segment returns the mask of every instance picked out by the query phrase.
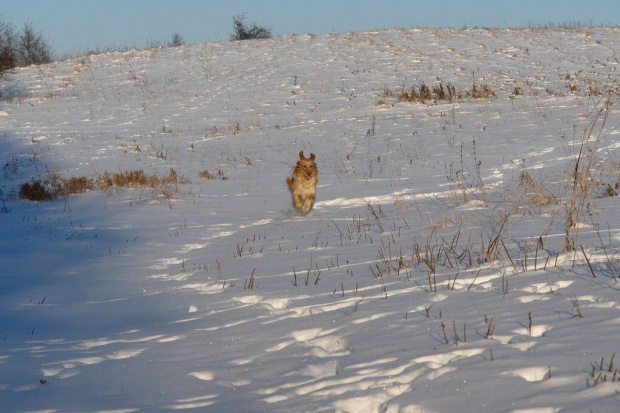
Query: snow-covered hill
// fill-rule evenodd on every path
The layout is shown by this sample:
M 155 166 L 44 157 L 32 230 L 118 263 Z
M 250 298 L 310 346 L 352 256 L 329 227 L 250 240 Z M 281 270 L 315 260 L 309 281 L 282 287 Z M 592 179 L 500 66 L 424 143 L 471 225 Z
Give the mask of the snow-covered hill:
M 17 70 L 3 87 L 5 98 L 0 104 L 0 160 L 4 166 L 0 190 L 0 411 L 111 411 L 194 410 L 201 411 L 492 412 L 617 411 L 620 407 L 620 378 L 614 357 L 620 338 L 620 224 L 617 188 L 620 177 L 619 28 L 570 30 L 448 29 L 396 30 L 324 36 L 307 35 L 100 55 Z M 59 182 L 80 176 L 91 180 L 141 169 L 147 176 L 167 176 L 173 168 L 179 180 L 160 186 L 95 186 L 85 193 L 42 203 L 19 200 L 19 186 L 36 181 Z M 285 181 L 301 151 L 316 153 L 320 176 L 315 207 L 307 216 L 293 212 Z M 422 86 L 452 88 L 460 97 L 453 100 L 399 101 L 399 95 Z

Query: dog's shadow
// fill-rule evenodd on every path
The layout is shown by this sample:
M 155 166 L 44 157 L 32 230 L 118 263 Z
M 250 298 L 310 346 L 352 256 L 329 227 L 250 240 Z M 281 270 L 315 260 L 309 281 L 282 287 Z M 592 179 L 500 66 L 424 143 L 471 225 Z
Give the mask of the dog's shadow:
M 309 217 L 313 216 L 313 210 L 307 211 L 309 212 L 304 212 L 291 207 L 285 210 L 281 211 L 282 215 L 286 218 L 300 218 Z

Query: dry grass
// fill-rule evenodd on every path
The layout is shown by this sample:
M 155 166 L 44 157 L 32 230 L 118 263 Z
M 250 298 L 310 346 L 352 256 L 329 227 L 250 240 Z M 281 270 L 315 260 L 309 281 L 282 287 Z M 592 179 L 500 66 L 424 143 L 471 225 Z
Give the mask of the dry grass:
M 29 183 L 25 183 L 20 187 L 19 196 L 21 199 L 25 199 L 31 201 L 46 201 L 55 199 L 57 197 L 55 193 L 51 191 L 39 180 Z
M 565 251 L 574 250 L 577 244 L 578 232 L 578 224 L 586 212 L 596 181 L 592 171 L 599 160 L 597 153 L 602 141 L 609 135 L 605 128 L 610 112 L 618 108 L 620 103 L 609 98 L 598 101 L 599 105 L 592 109 L 588 116 L 589 124 L 584 128 L 578 150 L 573 161 L 574 165 L 571 175 L 571 196 L 566 205 L 566 218 Z M 614 195 L 612 190 L 610 195 Z
M 199 178 L 205 180 L 219 179 L 222 180 L 228 180 L 228 178 L 224 172 L 223 170 L 219 169 L 218 170 L 215 174 L 210 173 L 208 170 L 201 171 L 199 174 Z
M 65 190 L 68 194 L 81 194 L 94 189 L 94 182 L 91 178 L 83 177 L 72 177 L 65 181 L 63 186 Z
M 169 174 L 166 176 L 161 177 L 156 175 L 146 175 L 142 169 L 138 170 L 128 171 L 111 174 L 106 172 L 97 179 L 99 188 L 103 190 L 109 189 L 115 187 L 119 188 L 128 187 L 145 187 L 156 188 L 166 185 L 182 183 L 179 180 L 177 173 L 174 169 L 170 169 Z
M 441 81 L 431 88 L 423 83 L 418 87 L 413 86 L 409 89 L 401 88 L 400 92 L 395 93 L 384 86 L 379 100 L 380 104 L 385 104 L 387 99 L 396 97 L 399 102 L 423 103 L 432 102 L 440 102 L 438 101 L 451 102 L 462 100 L 465 96 L 477 99 L 489 99 L 495 97 L 495 94 L 488 85 L 478 86 L 474 84 L 470 90 L 458 90 L 451 84 L 444 85 Z
M 467 93 L 469 94 L 468 95 L 476 99 L 487 99 L 491 98 L 495 96 L 495 94 L 488 85 L 482 85 L 482 87 L 478 87 L 474 84 L 471 91 Z
M 108 191 L 115 188 L 140 187 L 146 187 L 159 191 L 168 198 L 173 194 L 172 188 L 179 184 L 187 183 L 186 179 L 178 176 L 177 171 L 171 168 L 167 176 L 159 176 L 154 174 L 148 175 L 142 169 L 115 173 L 111 174 L 107 172 L 93 178 L 83 176 L 66 179 L 62 179 L 52 173 L 44 180 L 35 180 L 30 183 L 23 184 L 20 188 L 19 195 L 21 199 L 32 201 L 48 201 L 66 197 L 73 194 L 82 194 L 88 191 L 97 190 Z
M 417 88 L 413 87 L 409 90 L 407 90 L 403 87 L 399 93 L 395 94 L 384 89 L 383 96 L 387 98 L 396 95 L 399 102 L 404 102 L 425 103 L 428 101 L 446 101 L 451 102 L 457 100 L 462 99 L 463 95 L 461 92 L 457 92 L 453 85 L 449 84 L 445 87 L 442 83 L 440 83 L 431 89 L 423 83 Z
M 524 192 L 529 201 L 529 205 L 537 208 L 557 203 L 556 197 L 546 189 L 544 183 L 535 181 L 529 173 L 525 169 L 521 173 L 519 186 Z

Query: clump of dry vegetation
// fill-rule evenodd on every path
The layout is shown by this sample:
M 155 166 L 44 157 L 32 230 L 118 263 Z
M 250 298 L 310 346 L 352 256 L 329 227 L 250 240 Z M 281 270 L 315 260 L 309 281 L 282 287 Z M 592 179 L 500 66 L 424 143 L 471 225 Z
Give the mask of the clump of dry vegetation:
M 489 99 L 495 97 L 495 94 L 488 85 L 477 86 L 475 82 L 470 90 L 457 90 L 455 86 L 451 84 L 444 85 L 441 81 L 431 88 L 422 82 L 418 87 L 414 86 L 409 89 L 402 87 L 399 92 L 394 92 L 384 86 L 379 104 L 386 104 L 386 99 L 395 97 L 400 102 L 420 103 L 423 104 L 429 102 L 452 102 L 461 100 L 465 97 L 470 97 L 476 99 Z
M 396 94 L 399 102 L 404 102 L 425 103 L 428 101 L 446 101 L 450 102 L 455 100 L 462 99 L 463 95 L 461 92 L 457 92 L 455 87 L 449 83 L 444 87 L 443 83 L 440 83 L 431 89 L 423 83 L 416 89 L 415 86 L 408 90 L 403 87 L 400 92 Z M 388 94 L 384 92 L 385 97 L 395 95 L 391 92 Z
M 46 201 L 55 199 L 57 197 L 55 192 L 51 191 L 39 180 L 23 184 L 20 188 L 19 194 L 20 198 L 32 201 Z
M 167 176 L 147 175 L 142 169 L 115 173 L 111 174 L 106 172 L 98 178 L 98 185 L 100 189 L 105 190 L 116 187 L 118 188 L 131 187 L 142 187 L 157 188 L 166 185 L 182 183 L 179 179 L 177 172 L 171 168 Z
M 93 178 L 84 176 L 62 179 L 53 174 L 42 180 L 34 180 L 20 186 L 19 198 L 31 201 L 48 201 L 66 197 L 73 194 L 82 194 L 88 191 L 95 190 L 109 191 L 115 188 L 144 187 L 156 190 L 168 198 L 172 196 L 174 187 L 179 184 L 188 183 L 187 179 L 179 176 L 175 169 L 171 168 L 168 175 L 160 176 L 153 174 L 146 174 L 142 169 L 112 173 L 106 172 Z
M 616 184 L 603 183 L 595 177 L 596 166 L 600 161 L 598 150 L 603 140 L 610 134 L 605 128 L 610 112 L 617 109 L 620 105 L 619 101 L 615 101 L 610 98 L 603 99 L 592 110 L 588 116 L 589 122 L 583 131 L 580 142 L 575 142 L 578 149 L 572 161 L 571 175 L 569 183 L 570 197 L 566 205 L 565 251 L 574 250 L 577 244 L 579 225 L 578 225 L 589 207 L 592 196 L 597 186 L 604 186 L 604 192 L 601 196 L 615 196 L 615 190 Z M 620 184 L 616 185 L 620 188 Z
M 477 87 L 475 84 L 472 86 L 472 90 L 467 94 L 470 96 L 476 99 L 487 99 L 491 98 L 495 96 L 495 94 L 487 84 L 480 86 L 482 87 Z
M 543 183 L 535 180 L 526 170 L 522 170 L 520 177 L 520 187 L 524 192 L 529 201 L 529 205 L 536 207 L 541 207 L 553 204 L 557 202 L 556 197 L 546 189 Z
M 200 179 L 207 180 L 217 179 L 224 180 L 228 180 L 228 178 L 224 172 L 224 171 L 220 169 L 219 168 L 215 174 L 211 173 L 207 170 L 201 171 L 199 174 Z
M 67 180 L 63 182 L 62 188 L 65 190 L 66 194 L 81 194 L 94 189 L 94 183 L 93 179 L 81 176 L 83 177 L 72 177 Z

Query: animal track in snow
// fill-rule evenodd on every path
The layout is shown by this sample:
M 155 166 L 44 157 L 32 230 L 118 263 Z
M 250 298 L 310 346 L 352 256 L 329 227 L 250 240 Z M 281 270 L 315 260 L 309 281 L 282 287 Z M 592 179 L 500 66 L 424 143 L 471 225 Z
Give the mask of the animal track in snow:
M 164 259 L 159 259 L 155 261 L 159 263 L 153 265 L 149 267 L 150 269 L 161 270 L 167 270 L 170 266 L 174 265 L 178 265 L 182 264 L 184 260 L 179 258 L 162 258 Z
M 180 254 L 187 254 L 192 251 L 199 249 L 203 249 L 210 245 L 209 243 L 203 243 L 201 244 L 196 243 L 192 244 L 188 244 L 184 246 L 185 247 L 177 252 Z
M 546 301 L 550 299 L 551 298 L 547 295 L 543 295 L 539 294 L 540 295 L 530 295 L 518 297 L 517 300 L 522 303 L 528 303 L 536 301 Z
M 144 347 L 144 343 L 152 342 L 155 343 L 164 343 L 176 341 L 185 338 L 184 336 L 156 334 L 142 337 L 124 338 L 116 339 L 107 337 L 91 339 L 70 343 L 59 341 L 56 345 L 61 346 L 69 344 L 71 349 L 75 351 L 79 354 L 87 353 L 89 356 L 82 357 L 78 357 L 62 360 L 52 361 L 41 365 L 40 371 L 43 377 L 53 377 L 57 379 L 65 379 L 80 374 L 82 369 L 86 367 L 110 361 L 116 361 L 129 359 L 138 356 L 148 349 Z M 113 346 L 117 348 L 120 345 L 126 345 L 127 347 L 113 351 L 105 351 L 108 346 Z M 136 333 L 138 331 L 128 331 L 123 334 L 123 337 Z M 133 345 L 137 345 L 140 347 L 128 347 Z
M 279 310 L 283 310 L 289 307 L 292 301 L 291 299 L 285 298 L 278 298 L 264 299 L 258 295 L 250 295 L 248 296 L 238 297 L 234 297 L 233 300 L 243 304 L 251 305 L 254 304 L 260 304 L 266 309 L 270 311 Z
M 201 396 L 197 397 L 184 399 L 175 400 L 174 404 L 170 404 L 164 407 L 173 410 L 198 409 L 204 408 L 212 405 L 216 403 L 214 399 L 218 397 L 218 394 L 211 395 Z
M 196 331 L 216 331 L 221 329 L 230 328 L 239 325 L 247 323 L 253 320 L 249 319 L 241 319 L 243 320 L 234 321 L 223 325 L 219 325 L 211 327 L 201 328 L 196 329 Z
M 391 396 L 385 399 L 386 400 L 410 390 L 412 382 L 419 377 L 425 372 L 425 368 L 411 369 L 416 365 L 413 363 L 405 363 L 397 367 L 374 371 L 367 373 L 359 372 L 344 379 L 340 378 L 325 379 L 297 387 L 293 392 L 297 395 L 311 394 L 318 396 L 337 396 L 352 392 L 361 392 L 375 394 L 384 393 Z
M 411 386 L 403 385 L 390 387 L 383 390 L 375 391 L 363 396 L 352 397 L 339 400 L 332 404 L 337 411 L 360 411 L 360 410 L 372 412 L 387 411 L 393 411 L 393 409 L 388 409 L 384 407 L 385 403 L 394 398 L 411 390 Z M 419 411 L 407 409 L 402 411 Z M 397 406 L 396 411 L 401 411 Z
M 553 283 L 535 283 L 530 286 L 522 288 L 521 291 L 533 293 L 545 294 L 549 293 L 553 291 L 557 291 L 560 289 L 565 288 L 573 284 L 575 281 L 565 280 L 561 280 Z
M 56 377 L 60 379 L 65 379 L 79 374 L 79 370 L 77 368 L 85 366 L 98 364 L 105 361 L 120 360 L 131 358 L 139 355 L 147 349 L 139 348 L 141 349 L 136 349 L 117 351 L 101 356 L 95 356 L 78 358 L 57 362 L 50 363 L 42 366 L 53 366 L 41 368 L 41 373 L 46 377 Z
M 265 351 L 269 353 L 279 351 L 297 342 L 295 341 L 286 341 L 277 344 L 271 347 L 266 349 Z
M 533 337 L 539 337 L 543 336 L 546 332 L 551 330 L 551 327 L 547 325 L 535 325 L 531 327 L 531 334 L 527 327 L 525 327 L 511 331 L 517 334 L 524 335 L 530 335 Z
M 589 296 L 584 296 L 576 297 L 579 302 L 586 302 L 585 306 L 592 308 L 600 308 L 604 309 L 609 308 L 620 308 L 620 304 L 613 301 L 607 300 L 603 298 L 591 295 L 587 295 Z
M 280 298 L 276 298 L 274 299 L 267 299 L 262 301 L 262 303 L 267 309 L 274 310 L 280 310 L 285 309 L 290 306 L 290 305 L 292 301 L 291 299 Z
M 425 364 L 429 367 L 433 369 L 438 369 L 446 365 L 451 362 L 470 357 L 481 354 L 485 351 L 485 349 L 479 348 L 456 350 L 447 353 L 431 355 L 427 356 L 419 357 L 413 360 L 416 363 L 421 364 Z
M 384 364 L 391 363 L 398 360 L 398 358 L 393 357 L 391 358 L 385 358 L 373 361 L 361 363 L 353 365 L 347 366 L 346 369 L 360 369 L 365 368 L 372 367 Z
M 364 323 L 375 320 L 380 319 L 384 317 L 396 314 L 395 312 L 388 312 L 384 313 L 379 313 L 373 314 L 369 316 L 356 319 L 352 320 L 353 325 L 354 324 L 359 324 Z
M 518 369 L 503 373 L 505 375 L 510 375 L 520 377 L 529 382 L 536 382 L 544 380 L 548 375 L 549 366 L 540 366 L 536 367 L 530 367 Z
M 266 225 L 272 222 L 274 220 L 270 219 L 263 219 L 256 221 L 256 222 L 245 225 L 239 225 L 239 229 L 243 229 L 255 226 Z
M 206 370 L 208 371 L 195 372 L 189 373 L 189 375 L 203 381 L 210 381 L 214 379 L 216 374 L 212 371 Z
M 334 330 L 328 330 L 324 331 L 319 328 L 302 330 L 291 333 L 292 337 L 299 342 L 311 348 L 311 354 L 320 357 L 327 357 L 348 355 L 353 351 L 348 340 L 336 335 L 330 335 Z
M 313 354 L 319 357 L 324 357 L 339 356 L 351 354 L 353 350 L 348 340 L 345 339 L 339 336 L 332 336 L 328 335 L 328 336 L 319 337 L 308 341 L 306 343 L 313 346 L 312 353 Z
M 213 282 L 211 283 L 190 283 L 182 285 L 177 289 L 187 289 L 196 291 L 205 294 L 215 294 L 224 291 L 223 283 L 217 282 Z
M 288 373 L 287 375 L 298 375 L 309 376 L 315 379 L 322 379 L 334 376 L 338 374 L 338 364 L 336 360 L 332 360 L 327 362 L 318 364 L 310 364 L 295 372 Z
M 234 297 L 233 300 L 244 304 L 255 304 L 261 301 L 263 297 L 256 295 L 250 295 L 248 296 Z

